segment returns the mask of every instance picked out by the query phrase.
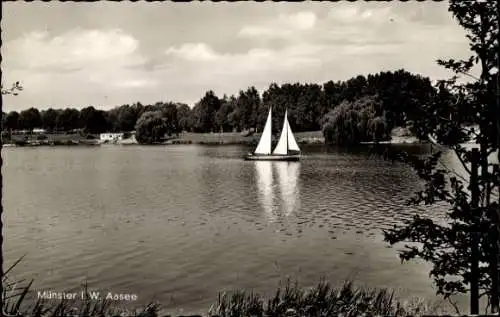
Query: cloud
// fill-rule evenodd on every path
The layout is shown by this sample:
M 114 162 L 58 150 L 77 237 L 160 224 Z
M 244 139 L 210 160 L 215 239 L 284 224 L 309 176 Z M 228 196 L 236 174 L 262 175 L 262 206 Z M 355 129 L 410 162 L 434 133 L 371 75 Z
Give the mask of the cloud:
M 273 82 L 309 82 L 322 83 L 329 80 L 344 80 L 357 75 L 401 68 L 433 78 L 445 78 L 450 74 L 435 64 L 436 59 L 468 57 L 468 48 L 464 33 L 446 10 L 446 5 L 430 4 L 414 12 L 423 5 L 354 2 L 340 2 L 333 5 L 309 2 L 300 6 L 274 5 L 263 11 L 260 5 L 245 4 L 222 8 L 215 6 L 176 9 L 172 6 L 168 22 L 162 14 L 155 17 L 147 14 L 147 29 L 144 22 L 146 14 L 138 17 L 135 26 L 127 20 L 110 21 L 105 17 L 97 23 L 92 24 L 93 29 L 83 28 L 73 30 L 48 28 L 51 32 L 41 31 L 46 23 L 20 33 L 2 46 L 5 82 L 21 80 L 26 89 L 17 99 L 7 98 L 24 107 L 40 104 L 51 104 L 57 108 L 80 103 L 111 106 L 138 101 L 145 103 L 168 99 L 193 104 L 209 89 L 220 95 L 237 93 L 251 85 L 264 90 Z M 93 17 L 100 12 L 97 7 L 86 12 Z M 230 13 L 231 19 L 221 18 L 221 12 Z
M 143 75 L 137 72 L 137 68 L 145 64 L 146 58 L 139 52 L 139 40 L 119 29 L 98 30 L 86 29 L 75 29 L 55 36 L 47 32 L 36 31 L 28 33 L 21 37 L 6 44 L 4 55 L 9 57 L 6 61 L 6 68 L 12 72 L 23 73 L 23 81 L 39 86 L 50 77 L 61 76 L 67 80 L 77 80 L 79 85 L 101 85 L 105 87 L 142 87 L 155 84 L 146 78 L 137 78 Z
M 366 25 L 375 25 L 387 22 L 391 17 L 391 7 L 389 6 L 365 7 L 361 7 L 351 3 L 342 5 L 334 6 L 329 10 L 328 15 L 328 19 L 333 22 L 337 24 L 342 24 L 357 25 L 361 24 Z
M 272 82 L 281 82 L 285 78 L 295 78 L 307 69 L 311 72 L 320 69 L 323 62 L 321 58 L 324 47 L 320 45 L 304 43 L 298 43 L 277 49 L 273 49 L 265 47 L 256 47 L 240 53 L 232 53 L 217 51 L 207 43 L 200 42 L 198 43 L 186 43 L 181 45 L 169 47 L 164 51 L 165 59 L 162 64 L 157 66 L 152 73 L 165 87 L 169 87 L 168 92 L 174 94 L 188 94 L 192 97 L 179 99 L 192 104 L 201 98 L 207 90 L 213 90 L 218 94 L 237 94 L 241 90 L 253 85 L 262 90 Z
M 381 5 L 361 6 L 357 4 L 334 5 L 321 16 L 309 11 L 303 11 L 293 14 L 283 14 L 263 20 L 258 24 L 245 24 L 239 30 L 236 36 L 246 38 L 254 47 L 242 52 L 234 53 L 216 50 L 209 42 L 186 43 L 166 48 L 165 55 L 170 59 L 167 63 L 169 75 L 198 87 L 216 88 L 223 93 L 233 93 L 250 85 L 255 85 L 265 89 L 271 82 L 289 82 L 304 81 L 320 83 L 327 80 L 347 79 L 354 75 L 402 68 L 428 76 L 447 77 L 447 71 L 434 64 L 437 58 L 452 56 L 463 56 L 467 49 L 463 31 L 452 23 L 437 25 L 424 23 L 422 19 L 416 22 L 404 15 L 393 6 Z M 283 41 L 276 45 L 278 39 Z
M 166 50 L 165 54 L 168 55 L 192 61 L 212 61 L 218 58 L 218 54 L 214 52 L 214 51 L 211 47 L 204 43 L 186 43 L 179 47 L 171 47 Z
M 3 79 L 6 83 L 10 80 L 20 80 L 25 88 L 22 94 L 8 101 L 24 102 L 30 105 L 36 104 L 40 106 L 55 104 L 59 107 L 74 106 L 91 103 L 98 104 L 106 102 L 108 96 L 125 89 L 129 91 L 134 90 L 144 92 L 157 87 L 159 81 L 144 70 L 147 59 L 141 52 L 139 40 L 119 29 L 74 29 L 60 34 L 52 34 L 46 31 L 35 31 L 27 33 L 20 37 L 4 44 L 2 48 L 4 59 L 3 71 L 8 74 L 8 78 Z M 118 99 L 124 99 L 121 95 Z
M 112 83 L 114 87 L 121 88 L 141 88 L 151 86 L 156 86 L 159 84 L 155 81 L 148 80 L 142 79 L 128 79 L 118 82 Z
M 254 37 L 275 38 L 289 37 L 298 32 L 302 32 L 310 30 L 315 27 L 317 19 L 315 13 L 308 11 L 304 11 L 293 14 L 286 15 L 281 13 L 276 20 L 272 20 L 260 25 L 249 25 L 242 27 L 239 32 L 239 36 L 246 37 Z
M 139 44 L 138 40 L 118 29 L 104 30 L 86 30 L 76 29 L 57 36 L 51 37 L 48 32 L 35 31 L 27 34 L 21 38 L 6 44 L 6 53 L 13 58 L 12 62 L 14 67 L 33 70 L 40 69 L 46 70 L 51 68 L 55 70 L 62 69 L 103 68 L 110 69 L 119 68 L 142 63 L 144 58 L 138 53 Z
M 184 63 L 182 67 L 189 67 L 189 64 L 198 63 L 197 66 L 201 63 L 205 69 L 210 69 L 220 74 L 237 74 L 241 72 L 254 72 L 263 71 L 271 69 L 278 70 L 287 70 L 309 66 L 319 65 L 320 61 L 316 53 L 322 50 L 322 47 L 318 45 L 312 45 L 305 43 L 288 46 L 281 49 L 257 48 L 250 49 L 246 52 L 237 54 L 223 53 L 217 52 L 210 46 L 206 43 L 187 43 L 177 47 L 170 47 L 165 52 L 166 56 L 174 58 L 170 65 L 182 65 L 178 63 Z

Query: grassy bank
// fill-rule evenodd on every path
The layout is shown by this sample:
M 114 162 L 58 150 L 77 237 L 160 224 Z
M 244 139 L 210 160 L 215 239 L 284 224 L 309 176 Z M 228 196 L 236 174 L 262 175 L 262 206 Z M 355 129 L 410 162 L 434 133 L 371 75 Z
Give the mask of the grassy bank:
M 370 289 L 355 287 L 351 282 L 347 282 L 343 286 L 335 288 L 325 281 L 310 289 L 300 288 L 298 284 L 287 281 L 284 286 L 278 288 L 274 297 L 266 299 L 257 294 L 243 291 L 236 292 L 230 295 L 220 294 L 217 302 L 209 311 L 209 315 L 224 316 L 341 316 L 416 316 L 424 314 L 436 314 L 442 311 L 442 307 L 436 304 L 431 305 L 421 300 L 403 301 L 398 299 L 393 291 L 386 289 Z
M 50 141 L 77 141 L 88 140 L 87 136 L 79 133 L 59 133 L 55 134 L 49 133 L 43 134 L 33 134 L 32 136 L 28 135 L 20 134 L 13 134 L 9 140 L 4 134 L 3 138 L 4 142 L 9 142 L 7 141 L 16 142 L 28 140 L 36 141 L 35 140 L 41 141 L 45 140 Z M 91 138 L 98 139 L 100 135 L 90 134 Z
M 443 305 L 431 304 L 421 300 L 403 301 L 397 298 L 394 291 L 386 289 L 368 289 L 354 286 L 350 281 L 339 287 L 333 287 L 326 282 L 320 282 L 317 286 L 306 289 L 288 280 L 276 290 L 275 295 L 270 298 L 265 298 L 258 294 L 244 291 L 237 291 L 230 294 L 224 293 L 219 294 L 218 298 L 206 312 L 198 316 L 219 316 L 223 317 L 252 316 L 256 317 L 273 316 L 365 316 L 414 316 L 444 313 Z M 86 316 L 90 317 L 105 316 L 139 316 L 143 317 L 168 316 L 159 304 L 151 304 L 139 309 L 126 309 L 107 300 L 93 300 L 89 295 L 87 285 L 83 287 L 84 298 L 77 301 L 63 300 L 27 299 L 36 295 L 31 288 L 32 282 L 19 288 L 22 281 L 9 280 L 8 275 L 11 270 L 17 263 L 8 269 L 2 279 L 3 289 L 3 312 L 13 316 L 30 316 L 39 317 Z
M 228 132 L 222 133 L 195 133 L 185 132 L 175 136 L 170 137 L 164 144 L 206 144 L 210 145 L 223 144 L 257 144 L 261 134 L 257 133 L 250 136 L 245 136 L 240 133 L 232 133 Z M 66 145 L 94 145 L 99 137 L 98 135 L 92 135 L 92 140 L 85 136 L 78 134 L 46 134 L 41 137 L 37 136 L 27 137 L 23 135 L 13 135 L 11 139 L 3 139 L 4 145 L 30 146 L 37 145 L 35 146 L 44 145 L 49 146 Z M 316 144 L 324 144 L 324 139 L 321 131 L 314 131 L 310 132 L 300 132 L 295 134 L 298 143 L 303 144 L 313 143 Z
M 184 132 L 177 135 L 171 136 L 168 140 L 162 143 L 167 145 L 174 144 L 188 144 L 225 145 L 256 145 L 261 137 L 261 133 L 257 133 L 247 136 L 241 133 L 236 132 L 214 133 L 198 133 Z M 41 137 L 37 136 L 27 137 L 23 135 L 13 135 L 11 140 L 3 139 L 4 145 L 31 146 L 35 145 L 37 146 L 41 145 L 52 146 L 62 145 L 66 146 L 71 145 L 98 145 L 99 135 L 84 136 L 80 134 L 46 134 Z M 311 131 L 307 132 L 300 132 L 294 133 L 297 143 L 302 144 L 324 144 L 325 140 L 322 131 Z M 419 142 L 415 137 L 394 134 L 391 141 L 380 142 L 390 144 L 409 144 Z M 138 144 L 134 139 L 128 139 L 123 143 L 132 144 Z M 370 144 L 374 142 L 364 142 L 361 144 Z M 276 143 L 278 137 L 274 137 Z
M 4 136 L 2 139 L 3 146 L 66 146 L 85 145 L 87 146 L 92 145 L 96 145 L 99 137 L 98 135 L 89 135 L 85 136 L 81 134 L 77 133 L 73 133 L 69 134 L 53 134 L 29 135 L 17 134 L 13 135 L 9 138 Z
M 172 144 L 257 144 L 261 136 L 261 133 L 255 133 L 249 136 L 246 136 L 240 133 L 233 133 L 229 132 L 221 133 L 193 133 L 185 132 L 176 137 L 175 137 L 166 142 Z M 299 132 L 294 134 L 297 142 L 301 144 L 309 143 L 324 144 L 324 139 L 321 131 L 312 131 L 310 132 Z
M 444 313 L 443 306 L 436 304 L 429 304 L 422 300 L 403 301 L 398 299 L 392 291 L 384 289 L 367 289 L 355 287 L 352 283 L 346 283 L 341 287 L 335 288 L 327 283 L 323 282 L 310 289 L 300 288 L 297 284 L 288 283 L 277 289 L 275 296 L 266 299 L 258 294 L 244 291 L 238 291 L 230 294 L 221 293 L 215 302 L 206 312 L 195 316 L 218 316 L 222 317 L 251 316 L 257 317 L 286 316 L 380 316 L 415 316 Z M 68 316 L 139 316 L 143 317 L 164 316 L 172 316 L 165 313 L 159 304 L 151 304 L 139 309 L 126 309 L 105 300 L 95 301 L 88 298 L 77 303 L 63 300 L 57 301 L 39 300 L 33 304 L 25 305 L 25 298 L 16 298 L 8 298 L 4 305 L 5 312 L 17 316 L 51 317 Z

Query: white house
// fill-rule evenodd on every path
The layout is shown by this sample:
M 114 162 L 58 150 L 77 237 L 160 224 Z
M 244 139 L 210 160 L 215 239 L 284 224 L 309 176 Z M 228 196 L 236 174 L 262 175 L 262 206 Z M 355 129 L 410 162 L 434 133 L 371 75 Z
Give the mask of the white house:
M 45 129 L 35 128 L 34 130 L 33 128 L 33 133 L 36 134 L 42 134 L 46 133 L 46 130 Z
M 100 141 L 104 142 L 107 141 L 114 142 L 121 141 L 123 138 L 124 133 L 101 133 L 100 136 Z

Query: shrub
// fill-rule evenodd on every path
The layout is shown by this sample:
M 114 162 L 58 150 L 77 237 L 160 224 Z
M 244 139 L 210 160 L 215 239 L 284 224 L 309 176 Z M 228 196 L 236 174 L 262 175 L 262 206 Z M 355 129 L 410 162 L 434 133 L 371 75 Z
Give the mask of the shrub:
M 288 279 L 284 286 L 278 288 L 275 296 L 267 301 L 257 294 L 240 291 L 235 292 L 231 295 L 224 293 L 220 294 L 217 303 L 210 308 L 209 315 L 216 315 L 221 317 L 238 316 L 342 316 L 406 316 L 436 313 L 442 309 L 439 305 L 429 305 L 422 300 L 415 300 L 408 302 L 399 301 L 396 297 L 394 292 L 386 289 L 368 289 L 354 287 L 351 282 L 346 282 L 341 288 L 334 288 L 329 284 L 322 281 L 315 287 L 309 290 L 300 289 L 297 283 L 292 283 Z

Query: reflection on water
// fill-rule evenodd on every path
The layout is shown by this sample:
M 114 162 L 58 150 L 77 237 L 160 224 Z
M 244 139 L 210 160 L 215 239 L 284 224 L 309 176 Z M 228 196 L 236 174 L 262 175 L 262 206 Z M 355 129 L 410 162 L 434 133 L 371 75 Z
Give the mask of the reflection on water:
M 195 313 L 206 310 L 216 299 L 219 291 L 247 288 L 272 296 L 278 283 L 288 277 L 299 279 L 304 286 L 313 286 L 321 277 L 339 285 L 355 271 L 355 281 L 370 287 L 402 288 L 400 296 L 433 297 L 435 293 L 428 278 L 428 267 L 414 262 L 401 265 L 396 250 L 387 248 L 380 235 L 381 230 L 411 218 L 416 213 L 425 216 L 442 214 L 440 208 L 410 208 L 404 204 L 422 182 L 408 166 L 383 160 L 362 151 L 304 147 L 304 157 L 300 162 L 248 162 L 240 159 L 249 149 L 241 146 L 171 146 L 165 147 L 39 148 L 11 148 L 3 151 L 5 242 L 4 257 L 8 266 L 23 255 L 28 254 L 18 269 L 18 278 L 35 279 L 34 290 L 74 291 L 85 281 L 93 288 L 111 292 L 139 294 L 137 305 L 158 301 L 167 309 L 185 309 Z M 175 311 L 171 315 L 186 314 Z
M 259 201 L 266 214 L 271 222 L 273 222 L 276 220 L 276 216 L 274 208 L 274 198 L 273 177 L 273 173 L 272 162 L 268 161 L 254 161 L 255 166 L 257 178 L 257 183 L 259 195 Z
M 297 181 L 299 177 L 300 163 L 296 162 L 282 162 L 260 161 L 254 161 L 257 178 L 257 185 L 259 197 L 259 201 L 270 222 L 274 222 L 281 216 L 289 216 L 295 210 L 300 208 L 298 198 L 299 193 Z M 275 170 L 277 173 L 277 182 L 275 182 Z
M 300 163 L 294 162 L 274 162 L 274 165 L 278 172 L 278 175 L 280 187 L 282 209 L 285 216 L 289 216 L 292 212 L 299 209 L 300 207 L 298 204 L 299 200 L 297 199 L 299 194 L 297 181 L 298 182 L 300 167 Z

